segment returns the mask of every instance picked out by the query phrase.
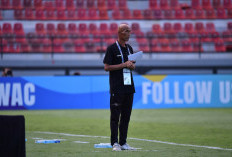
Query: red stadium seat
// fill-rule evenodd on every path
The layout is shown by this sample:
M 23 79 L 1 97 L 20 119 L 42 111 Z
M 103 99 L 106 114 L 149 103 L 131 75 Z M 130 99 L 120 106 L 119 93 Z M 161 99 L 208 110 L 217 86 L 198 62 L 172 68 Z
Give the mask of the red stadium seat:
M 174 33 L 183 33 L 183 29 L 181 23 L 174 23 L 173 28 Z
M 120 20 L 122 17 L 121 18 L 121 13 L 119 9 L 115 9 L 113 10 L 112 11 L 112 18 L 116 20 Z
M 151 51 L 154 52 L 160 52 L 161 50 L 158 44 L 158 40 L 156 39 L 152 39 L 151 46 Z
M 195 32 L 194 28 L 193 23 L 187 23 L 189 22 L 185 23 L 184 29 L 186 33 L 191 33 Z
M 225 11 L 225 9 L 224 8 L 220 8 L 218 9 L 217 10 L 217 18 L 220 19 L 226 19 L 227 17 Z
M 98 13 L 96 9 L 92 8 L 93 9 L 89 9 L 88 12 L 88 19 L 91 20 L 98 20 L 99 18 L 98 14 L 96 13 Z
M 225 52 L 226 50 L 226 48 L 224 44 L 223 40 L 219 40 L 214 43 L 215 47 L 215 51 L 218 52 Z
M 211 41 L 211 37 L 210 37 L 208 32 L 204 31 L 203 32 L 199 32 L 199 37 L 201 42 L 210 42 Z
M 159 7 L 157 3 L 157 0 L 149 0 L 149 8 L 152 9 L 158 9 Z
M 74 43 L 75 48 L 75 52 L 80 53 L 85 53 L 86 51 L 86 49 L 83 43 L 77 42 Z
M 182 52 L 193 52 L 193 49 L 190 41 L 188 40 L 184 40 L 181 42 L 182 46 Z
M 54 5 L 53 1 L 45 1 L 44 4 L 44 9 L 47 10 L 56 10 L 54 6 Z
M 195 19 L 196 18 L 194 13 L 193 9 L 187 9 L 185 12 L 185 18 L 188 19 Z
M 147 9 L 143 10 L 143 15 L 144 19 L 150 20 L 153 19 L 153 14 L 151 9 Z
M 202 9 L 197 9 L 195 13 L 196 20 L 197 19 L 205 19 L 205 11 Z
M 35 28 L 37 36 L 42 36 L 46 35 L 46 31 L 44 27 L 44 23 L 36 23 L 36 28 Z
M 72 0 L 66 0 L 65 7 L 66 5 L 67 10 L 75 10 L 74 1 Z
M 185 19 L 185 17 L 182 9 L 176 9 L 175 12 L 175 19 Z
M 66 20 L 67 18 L 64 10 L 58 10 L 57 13 L 57 20 Z
M 3 23 L 2 32 L 4 38 L 8 41 L 12 42 L 14 40 L 13 31 L 12 27 L 10 23 Z
M 7 9 L 12 9 L 12 7 L 9 0 L 1 0 L 1 4 L 0 8 L 4 10 L 6 9 L 9 10 Z
M 221 8 L 222 6 L 221 0 L 213 0 L 213 8 Z
M 164 18 L 167 19 L 173 19 L 174 18 L 172 10 L 167 9 L 165 10 L 164 11 Z
M 204 51 L 202 47 L 202 44 L 198 42 L 194 42 L 196 43 L 193 43 L 193 52 L 197 52 L 200 53 Z
M 56 14 L 54 13 L 57 11 L 53 10 L 46 10 L 46 20 L 56 20 L 57 18 Z
M 52 43 L 53 47 L 54 53 L 64 53 L 65 51 L 63 45 L 63 41 L 58 39 L 54 39 L 56 40 L 53 40 L 53 45 Z
M 152 27 L 152 32 L 156 34 L 159 34 L 163 32 L 159 24 L 153 24 Z
M 210 33 L 216 32 L 215 26 L 213 22 L 208 22 L 210 23 L 206 23 L 206 31 Z
M 201 22 L 196 22 L 195 25 L 195 30 L 200 33 L 201 32 L 205 32 L 204 24 Z
M 222 37 L 224 42 L 232 42 L 232 32 L 231 32 L 227 30 L 228 31 L 224 31 L 222 34 Z
M 46 18 L 44 14 L 44 10 L 36 10 L 35 13 L 35 19 L 38 20 L 45 20 Z
M 161 9 L 156 9 L 153 11 L 153 15 L 154 19 L 163 19 L 163 17 Z
M 79 10 L 80 8 L 84 9 L 84 0 L 76 0 L 76 6 Z
M 227 9 L 227 18 L 232 19 L 232 9 Z
M 42 4 L 42 0 L 34 0 L 34 8 L 37 9 L 43 9 L 44 7 L 43 2 Z
M 24 7 L 29 8 L 33 7 L 32 6 L 32 1 L 30 0 L 24 0 L 23 5 L 24 3 Z
M 133 20 L 134 19 L 140 20 L 144 18 L 143 17 L 141 10 L 136 10 L 138 9 L 132 11 Z
M 206 18 L 209 19 L 215 19 L 216 17 L 214 9 L 207 9 L 206 12 Z
M 231 33 L 232 31 L 232 22 L 228 22 L 227 24 L 227 28 Z
M 223 8 L 230 9 L 232 8 L 232 5 L 231 0 L 223 0 Z
M 26 8 L 25 11 L 25 19 L 28 20 L 34 20 L 35 18 L 33 10 L 29 8 Z M 43 14 L 43 10 L 41 10 L 42 12 Z
M 40 50 L 44 53 L 52 53 L 52 44 L 50 39 L 46 39 L 46 40 L 42 45 L 42 50 Z
M 145 36 L 143 32 L 139 32 L 141 33 L 136 34 L 136 41 L 139 43 L 149 43 L 147 38 Z
M 95 9 L 96 8 L 95 4 L 95 0 L 87 0 L 86 4 L 87 2 L 87 8 L 90 9 Z
M 68 26 L 68 33 L 70 37 L 71 40 L 72 38 L 72 40 L 78 37 L 78 29 L 75 23 L 69 23 Z
M 66 9 L 63 2 L 65 0 L 55 0 L 55 6 L 56 10 L 65 10 Z
M 92 53 L 97 52 L 97 50 L 94 42 L 90 41 L 86 43 L 85 44 L 86 52 Z
M 192 8 L 197 9 L 201 9 L 202 7 L 201 8 L 200 0 L 192 0 L 191 3 Z
M 103 9 L 103 10 L 107 9 L 106 4 L 106 0 L 97 0 L 97 8 L 101 10 Z
M 131 27 L 132 33 L 133 34 L 137 34 L 141 32 L 139 23 L 132 23 Z
M 188 32 L 188 36 L 189 40 L 193 43 L 198 43 L 200 41 L 199 38 L 199 37 L 197 32 L 190 32 L 189 34 Z
M 17 10 L 18 9 L 22 9 L 23 7 L 22 8 L 22 4 L 21 0 L 12 0 L 12 8 Z
M 86 20 L 87 19 L 86 10 L 84 9 L 78 9 L 77 12 L 77 19 L 80 20 Z
M 171 48 L 169 44 L 169 41 L 167 40 L 163 40 L 160 44 L 161 48 L 161 52 L 171 52 Z
M 63 42 L 68 42 L 68 30 L 67 32 L 66 27 L 64 23 L 59 23 L 57 24 L 57 28 L 56 37 L 58 38 Z
M 164 25 L 163 30 L 165 34 L 167 34 L 172 35 L 174 32 L 172 26 L 172 24 L 170 23 L 164 23 Z
M 170 9 L 168 2 L 168 0 L 161 0 L 160 3 L 160 8 L 165 10 L 166 9 Z
M 107 0 L 107 6 L 108 10 L 113 10 L 117 9 L 116 3 L 115 0 Z
M 174 52 L 181 52 L 181 48 L 180 43 L 179 41 L 173 41 L 175 42 L 171 42 L 171 51 Z
M 31 52 L 31 49 L 28 43 L 24 43 L 20 44 L 20 52 L 23 53 L 27 53 Z
M 123 9 L 125 10 L 122 10 L 122 19 L 132 19 L 131 10 L 127 9 Z
M 76 11 L 74 10 L 67 10 L 67 18 L 66 16 L 67 20 L 77 20 L 77 18 Z
M 212 9 L 211 0 L 202 0 L 202 5 L 203 9 Z
M 102 20 L 108 20 L 109 19 L 107 10 L 99 10 L 99 19 Z
M 109 31 L 108 24 L 106 23 L 100 23 L 99 29 L 101 34 L 105 36 L 103 37 L 109 37 L 111 34 L 110 29 Z
M 14 10 L 14 18 L 18 20 L 20 20 L 24 19 L 23 12 L 22 10 Z
M 80 36 L 84 42 L 89 42 L 89 33 L 88 28 L 86 23 L 80 23 L 78 28 L 79 30 L 78 31 Z
M 219 32 L 214 32 L 212 33 L 211 34 L 211 41 L 215 42 L 221 39 L 220 36 Z
M 118 25 L 117 23 L 110 23 L 109 30 L 111 34 L 115 37 L 117 37 Z
M 180 9 L 180 6 L 178 0 L 171 0 L 170 3 L 170 7 L 173 9 Z
M 139 42 L 139 50 L 145 52 L 143 53 L 147 53 L 150 52 L 149 43 L 147 42 Z
M 127 4 L 127 0 L 118 0 L 118 7 L 121 9 L 128 9 Z
M 15 42 L 20 43 L 25 43 L 26 42 L 25 35 L 22 23 L 15 23 L 14 26 L 13 31 L 15 35 Z
M 77 27 L 75 23 L 69 23 L 68 26 L 68 33 L 71 34 L 69 35 L 78 33 L 78 31 Z
M 47 23 L 46 27 L 46 31 L 50 38 L 51 37 L 55 37 L 56 33 L 56 31 L 54 23 Z
M 99 32 L 97 25 L 94 23 L 90 23 L 88 29 L 91 35 L 92 34 L 98 34 Z

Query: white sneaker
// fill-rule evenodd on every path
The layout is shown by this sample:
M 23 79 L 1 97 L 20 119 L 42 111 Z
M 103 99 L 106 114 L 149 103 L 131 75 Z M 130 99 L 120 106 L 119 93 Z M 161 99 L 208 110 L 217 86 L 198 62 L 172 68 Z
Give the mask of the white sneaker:
M 121 146 L 121 150 L 136 150 L 136 148 L 130 147 L 126 142 L 125 144 Z
M 114 143 L 112 151 L 121 151 L 121 148 L 119 144 L 118 143 Z

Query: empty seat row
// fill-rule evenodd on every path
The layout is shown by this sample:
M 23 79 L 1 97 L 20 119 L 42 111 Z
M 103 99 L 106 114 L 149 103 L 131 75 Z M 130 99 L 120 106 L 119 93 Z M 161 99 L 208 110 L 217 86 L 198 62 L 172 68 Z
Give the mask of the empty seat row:
M 191 9 L 185 10 L 178 9 L 176 10 L 163 10 L 159 9 L 153 10 L 148 9 L 144 10 L 131 10 L 127 9 L 121 10 L 116 9 L 111 12 L 106 11 L 108 10 L 87 9 L 69 10 L 70 11 L 58 10 L 59 11 L 53 10 L 34 10 L 30 9 L 20 10 L 15 10 L 14 13 L 14 18 L 17 20 L 106 20 L 110 19 L 119 20 L 133 19 L 140 20 L 165 19 L 223 19 L 232 18 L 232 9 L 226 9 L 220 8 L 216 10 L 213 9 L 205 10 L 200 9 L 196 10 Z
M 78 38 L 75 42 L 71 43 L 64 43 L 58 40 L 54 40 L 53 43 L 51 40 L 47 40 L 47 42 L 43 43 L 8 43 L 7 41 L 3 40 L 1 45 L 0 46 L 3 53 L 53 53 L 51 52 L 58 53 L 68 53 L 72 52 L 81 53 L 90 52 L 88 53 L 101 52 L 105 52 L 107 45 L 100 45 L 92 41 L 91 41 L 84 43 L 79 39 Z M 189 39 L 188 41 L 187 39 L 180 42 L 160 42 L 157 40 L 152 40 L 151 44 L 143 42 L 139 43 L 138 44 L 138 48 L 146 53 L 149 52 L 203 52 L 207 52 L 207 49 L 204 49 L 202 44 L 198 43 L 192 43 Z M 216 52 L 225 52 L 227 44 L 222 41 L 223 40 L 219 40 L 212 43 Z
M 191 0 L 191 4 L 186 3 L 182 1 L 174 0 L 149 0 L 149 6 L 151 9 L 155 9 L 159 8 L 163 9 L 178 8 L 187 8 L 204 9 L 221 8 L 232 8 L 232 5 L 231 0 Z
M 1 9 L 14 9 L 18 10 L 26 8 L 37 9 L 41 9 L 60 10 L 74 10 L 77 8 L 90 8 L 107 9 L 111 10 L 117 8 L 123 9 L 127 8 L 127 0 L 118 0 L 116 3 L 116 0 L 57 0 L 53 1 L 47 0 L 12 0 L 12 2 L 9 0 L 1 0 L 0 3 L 1 3 L 0 8 Z

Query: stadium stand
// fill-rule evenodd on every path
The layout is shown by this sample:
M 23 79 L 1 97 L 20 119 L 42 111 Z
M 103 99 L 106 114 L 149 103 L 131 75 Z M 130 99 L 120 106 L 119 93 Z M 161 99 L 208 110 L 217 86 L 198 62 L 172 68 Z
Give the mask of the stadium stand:
M 232 42 L 232 0 L 144 0 L 66 0 L 0 0 L 0 12 L 1 54 L 16 53 L 22 54 L 39 53 L 51 54 L 62 53 L 68 54 L 69 53 L 104 53 L 108 45 L 114 42 L 117 37 L 117 28 L 120 23 L 128 23 L 132 29 L 131 42 L 136 50 L 142 50 L 148 54 L 165 53 L 172 54 L 176 52 L 183 54 L 217 52 L 218 54 L 231 52 Z

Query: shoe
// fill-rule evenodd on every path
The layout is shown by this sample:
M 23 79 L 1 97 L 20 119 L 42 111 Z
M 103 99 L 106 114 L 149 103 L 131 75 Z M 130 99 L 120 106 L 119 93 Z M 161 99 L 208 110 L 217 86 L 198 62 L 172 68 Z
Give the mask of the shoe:
M 125 144 L 121 146 L 121 150 L 136 150 L 136 148 L 130 147 L 126 142 Z
M 121 148 L 119 144 L 118 143 L 114 143 L 112 151 L 121 151 Z

